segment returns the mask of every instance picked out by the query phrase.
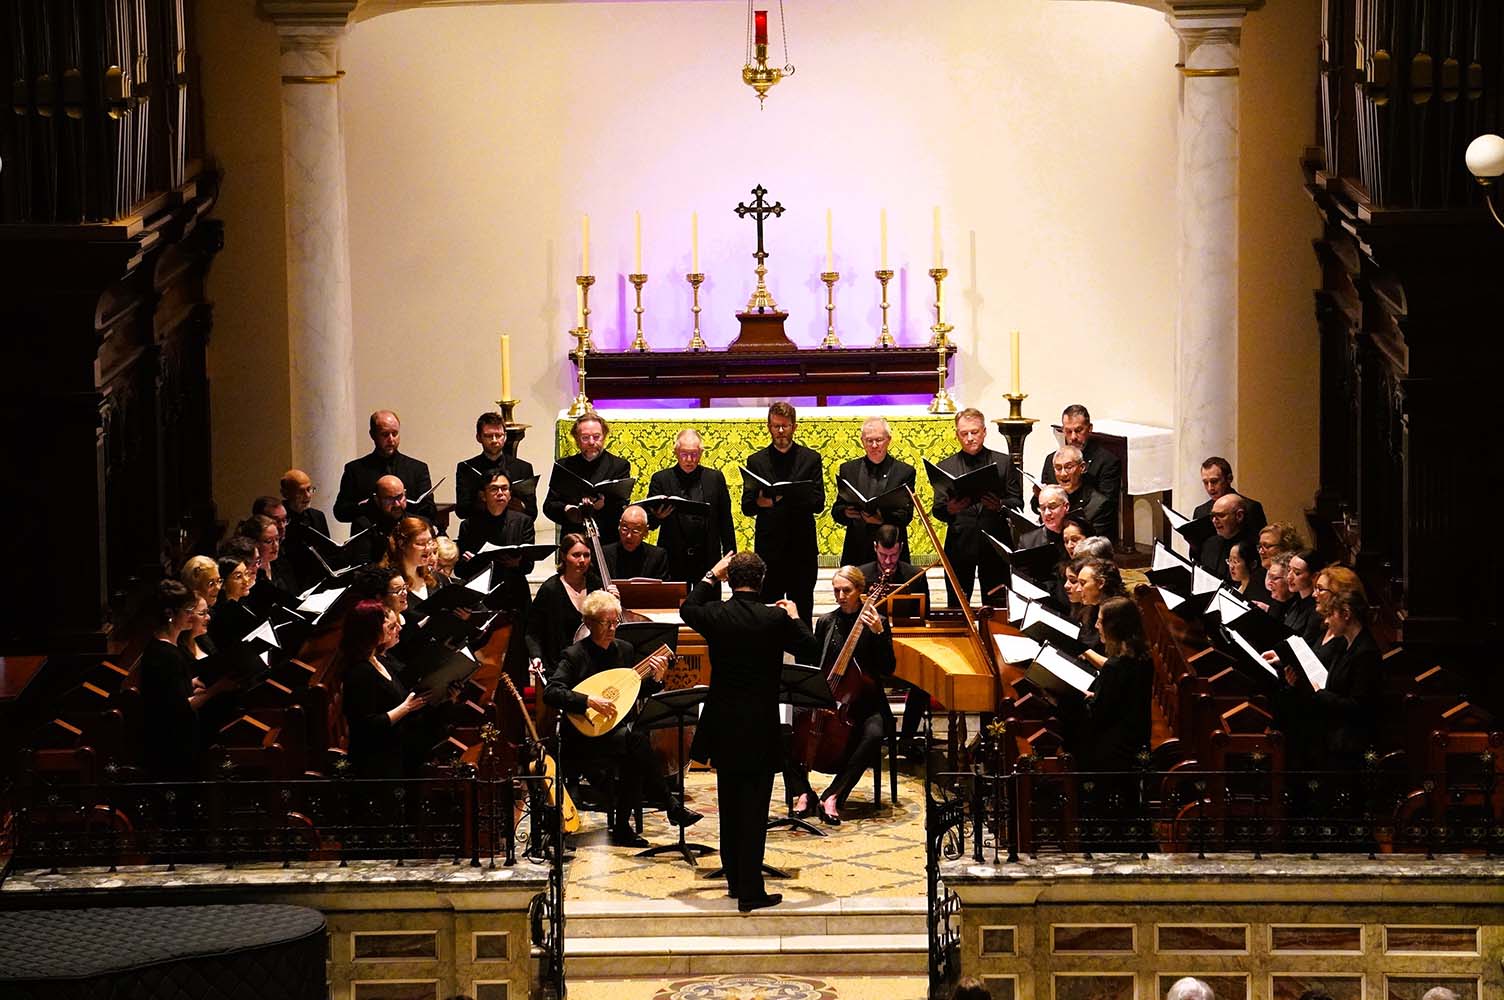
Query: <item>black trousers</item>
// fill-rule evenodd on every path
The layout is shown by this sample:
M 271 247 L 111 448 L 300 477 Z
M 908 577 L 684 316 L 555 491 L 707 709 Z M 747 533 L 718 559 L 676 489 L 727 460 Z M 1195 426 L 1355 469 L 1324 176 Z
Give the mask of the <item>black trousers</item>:
M 808 625 L 812 623 L 814 599 L 813 594 L 818 575 L 817 554 L 810 551 L 807 559 L 790 559 L 787 554 L 759 552 L 766 564 L 766 572 L 760 597 L 767 604 L 786 597 L 794 603 L 802 620 Z
M 616 762 L 618 769 L 618 780 L 615 792 L 615 804 L 619 826 L 630 825 L 627 819 L 644 800 L 645 793 L 653 802 L 674 802 L 647 734 L 624 724 L 604 736 L 589 738 L 570 738 L 566 750 L 566 763 L 576 771 L 588 770 L 593 763 Z
M 983 539 L 979 539 L 982 548 L 973 553 L 946 552 L 958 582 L 963 592 L 962 597 L 969 599 L 974 580 L 980 575 L 980 594 L 977 603 L 997 606 L 1001 599 L 1001 594 L 988 595 L 991 590 L 1010 581 L 1008 567 Z M 946 583 L 947 607 L 959 607 L 959 599 L 947 576 Z
M 742 771 L 718 769 L 717 801 L 720 814 L 720 854 L 729 892 L 743 900 L 752 900 L 766 895 L 762 866 L 765 854 L 768 815 L 774 776 L 772 771 Z
M 881 753 L 886 736 L 887 718 L 880 710 L 868 714 L 859 726 L 854 728 L 846 760 L 826 790 L 819 797 L 821 801 L 834 795 L 840 805 Z M 785 792 L 790 804 L 801 795 L 812 793 L 807 770 L 790 756 L 784 772 Z

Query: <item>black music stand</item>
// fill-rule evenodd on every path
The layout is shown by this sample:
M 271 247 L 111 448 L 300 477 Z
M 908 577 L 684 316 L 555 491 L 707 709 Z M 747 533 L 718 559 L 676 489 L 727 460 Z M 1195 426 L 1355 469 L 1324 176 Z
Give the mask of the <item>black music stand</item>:
M 824 672 L 817 668 L 796 663 L 782 665 L 779 682 L 780 693 L 779 702 L 795 708 L 834 708 L 836 704 Z M 767 821 L 768 830 L 784 827 L 804 830 L 818 836 L 829 836 L 825 831 L 802 819 L 790 815 Z M 764 863 L 761 867 L 765 876 L 776 878 L 790 878 L 789 873 Z M 724 869 L 717 869 L 709 873 L 708 878 L 718 878 L 724 874 Z
M 698 713 L 709 691 L 708 686 L 698 685 L 692 687 L 661 691 L 647 699 L 633 725 L 638 730 L 644 732 L 676 726 L 681 766 L 678 773 L 678 792 L 682 809 L 685 795 L 685 776 L 688 766 L 686 757 L 685 730 L 687 717 Z M 679 826 L 677 843 L 654 846 L 638 852 L 637 857 L 653 857 L 666 853 L 679 853 L 692 867 L 697 867 L 696 857 L 714 853 L 713 849 L 705 845 L 685 842 L 685 826 Z

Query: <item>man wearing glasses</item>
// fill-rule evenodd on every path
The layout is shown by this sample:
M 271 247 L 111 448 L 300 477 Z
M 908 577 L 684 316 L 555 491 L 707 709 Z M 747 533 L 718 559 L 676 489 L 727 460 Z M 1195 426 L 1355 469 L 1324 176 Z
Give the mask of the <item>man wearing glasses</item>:
M 663 504 L 650 511 L 649 527 L 660 529 L 658 543 L 668 554 L 669 568 L 666 580 L 696 581 L 724 555 L 737 549 L 729 490 L 724 477 L 719 470 L 701 464 L 703 449 L 701 435 L 690 427 L 676 434 L 674 449 L 676 464 L 653 474 L 648 489 L 649 496 L 680 497 L 709 504 L 709 512 L 702 514 L 671 504 Z
M 1061 563 L 1068 560 L 1063 538 L 1064 521 L 1070 513 L 1071 506 L 1070 495 L 1058 484 L 1044 487 L 1038 496 L 1041 525 L 1019 536 L 1017 548 L 1024 549 L 1050 545 L 1056 548 Z M 1062 610 L 1070 609 L 1069 599 L 1064 590 L 1064 581 L 1057 571 L 1048 579 L 1034 580 L 1036 584 L 1050 591 L 1054 603 Z
M 304 470 L 293 468 L 284 472 L 279 484 L 286 520 L 282 559 L 286 561 L 299 585 L 296 592 L 300 592 L 324 576 L 324 570 L 312 550 L 312 531 L 329 537 L 328 523 L 324 512 L 311 505 L 318 490 Z
M 661 580 L 668 578 L 669 568 L 668 554 L 663 548 L 645 541 L 648 528 L 648 515 L 641 506 L 631 505 L 624 510 L 618 522 L 618 541 L 604 545 L 602 552 L 608 574 L 615 579 L 643 578 Z
M 436 507 L 431 492 L 431 479 L 427 464 L 400 452 L 401 425 L 397 414 L 389 410 L 377 410 L 369 417 L 369 434 L 374 445 L 371 452 L 346 464 L 333 508 L 335 519 L 352 524 L 365 514 L 365 501 L 372 493 L 380 479 L 393 478 L 407 484 L 421 500 L 412 512 L 433 522 L 436 516 Z
M 983 412 L 967 407 L 955 415 L 955 432 L 960 449 L 939 463 L 939 468 L 955 476 L 972 472 L 989 463 L 998 467 L 1004 485 L 1003 494 L 990 494 L 974 502 L 966 498 L 949 498 L 943 503 L 937 498 L 932 506 L 931 515 L 948 525 L 944 548 L 962 593 L 955 593 L 948 578 L 946 582 L 949 607 L 969 600 L 973 582 L 980 575 L 981 603 L 987 603 L 991 592 L 1009 580 L 1008 567 L 981 535 L 986 532 L 1000 539 L 1007 539 L 1007 525 L 1004 506 L 1020 507 L 1022 502 L 1022 478 L 1007 454 L 986 448 L 987 423 Z
M 351 524 L 352 542 L 348 550 L 353 563 L 377 562 L 385 555 L 389 536 L 407 512 L 407 492 L 403 481 L 395 476 L 382 476 L 377 482 L 369 502 L 361 506 L 361 512 Z M 357 539 L 353 536 L 363 531 L 367 533 Z
M 1074 446 L 1064 445 L 1053 454 L 1052 466 L 1056 482 L 1068 495 L 1071 513 L 1088 524 L 1092 535 L 1105 537 L 1117 541 L 1118 528 L 1115 510 L 1106 497 L 1093 488 L 1086 478 L 1087 463 L 1081 450 Z
M 879 416 L 866 418 L 860 428 L 860 439 L 865 456 L 842 463 L 838 471 L 838 496 L 830 510 L 834 523 L 846 527 L 840 565 L 857 565 L 866 561 L 871 553 L 875 532 L 886 523 L 894 526 L 899 533 L 901 558 L 906 562 L 909 558 L 907 527 L 914 513 L 911 499 L 876 514 L 843 503 L 839 496 L 839 482 L 843 480 L 869 500 L 906 486 L 912 492 L 917 474 L 913 466 L 895 459 L 889 452 L 891 429 L 885 418 Z
M 1212 505 L 1210 516 L 1215 533 L 1203 542 L 1197 554 L 1196 563 L 1209 572 L 1225 580 L 1230 579 L 1228 560 L 1231 551 L 1240 541 L 1256 539 L 1256 532 L 1251 529 L 1248 520 L 1248 502 L 1240 494 L 1229 492 L 1217 498 Z

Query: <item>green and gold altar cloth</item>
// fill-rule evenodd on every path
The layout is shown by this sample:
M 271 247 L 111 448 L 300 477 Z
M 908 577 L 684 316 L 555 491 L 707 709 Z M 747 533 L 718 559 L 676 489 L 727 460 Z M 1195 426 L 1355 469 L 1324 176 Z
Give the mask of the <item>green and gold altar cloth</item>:
M 633 499 L 644 499 L 651 474 L 674 465 L 673 442 L 679 431 L 690 426 L 702 434 L 703 464 L 723 472 L 730 491 L 739 549 L 752 548 L 753 520 L 740 514 L 741 478 L 739 468 L 751 454 L 769 444 L 764 406 L 660 409 L 604 409 L 600 411 L 611 427 L 606 448 L 629 462 L 637 480 Z M 845 529 L 830 518 L 827 510 L 836 497 L 836 471 L 846 460 L 861 457 L 860 425 L 869 416 L 885 416 L 894 432 L 889 453 L 917 468 L 916 493 L 927 510 L 933 495 L 923 470 L 922 458 L 937 462 L 957 451 L 953 414 L 931 414 L 922 406 L 876 406 L 869 408 L 844 406 L 799 408 L 796 441 L 821 453 L 824 459 L 826 512 L 816 520 L 820 557 L 823 565 L 834 565 L 840 554 Z M 574 420 L 561 412 L 556 423 L 555 458 L 577 452 L 570 431 Z M 935 551 L 921 525 L 912 524 L 908 535 L 913 556 L 933 556 Z M 1007 448 L 994 431 L 987 444 L 1001 451 Z

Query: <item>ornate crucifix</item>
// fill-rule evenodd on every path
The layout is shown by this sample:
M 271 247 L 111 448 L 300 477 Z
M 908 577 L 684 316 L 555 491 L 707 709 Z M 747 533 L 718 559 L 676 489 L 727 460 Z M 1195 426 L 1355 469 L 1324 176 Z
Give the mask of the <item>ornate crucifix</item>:
M 780 217 L 785 208 L 779 203 L 770 204 L 765 200 L 766 190 L 759 184 L 751 192 L 754 197 L 751 204 L 739 203 L 733 211 L 741 218 L 752 216 L 756 226 L 757 248 L 753 255 L 756 261 L 757 286 L 746 307 L 748 312 L 777 312 L 778 308 L 765 284 L 766 267 L 765 262 L 768 254 L 764 248 L 763 235 L 763 223 L 769 216 Z

